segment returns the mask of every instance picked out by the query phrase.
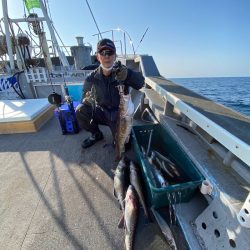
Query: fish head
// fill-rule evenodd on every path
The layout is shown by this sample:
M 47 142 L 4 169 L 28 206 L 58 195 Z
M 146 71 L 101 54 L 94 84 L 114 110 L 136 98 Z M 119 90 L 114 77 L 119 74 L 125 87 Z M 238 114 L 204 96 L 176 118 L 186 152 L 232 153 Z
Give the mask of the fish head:
M 132 204 L 132 205 L 135 209 L 137 206 L 137 201 L 135 191 L 132 185 L 130 185 L 127 190 L 126 196 L 125 198 L 125 202 L 128 203 Z
M 125 157 L 123 156 L 119 162 L 118 165 L 119 170 L 120 169 L 124 169 L 126 166 Z
M 138 168 L 137 167 L 133 161 L 130 161 L 129 168 L 131 173 L 132 172 L 134 172 L 132 173 L 137 172 Z
M 123 173 L 126 167 L 126 165 L 124 157 L 122 157 L 122 158 L 119 162 L 115 171 L 115 175 L 118 175 L 122 173 L 122 171 Z
M 130 164 L 130 169 L 134 169 L 135 167 L 135 165 L 133 161 L 130 161 L 130 162 L 129 166 Z
M 156 158 L 155 152 L 153 150 L 151 153 L 151 158 L 154 159 Z

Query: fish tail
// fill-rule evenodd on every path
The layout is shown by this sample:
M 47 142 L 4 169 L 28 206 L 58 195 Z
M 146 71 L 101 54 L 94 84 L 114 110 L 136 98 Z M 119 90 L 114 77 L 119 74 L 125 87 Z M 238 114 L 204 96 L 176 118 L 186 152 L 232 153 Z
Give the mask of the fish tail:
M 121 218 L 120 219 L 118 223 L 118 228 L 124 228 L 125 226 L 124 213 L 123 213 Z
M 113 195 L 117 200 L 117 195 L 114 187 L 113 191 Z
M 132 236 L 131 233 L 127 232 L 125 235 L 125 249 L 128 250 L 132 250 L 133 244 L 133 240 L 131 236 Z
M 121 152 L 118 145 L 116 143 L 116 148 L 115 152 L 116 150 L 115 157 L 115 161 L 120 161 L 121 159 Z
M 119 146 L 119 144 L 116 149 L 116 154 L 115 159 L 116 161 L 120 161 L 122 158 L 123 156 L 124 158 L 124 152 Z
M 115 157 L 115 160 L 116 162 L 120 161 L 121 157 L 121 156 L 118 152 Z
M 144 214 L 146 219 L 149 219 L 149 214 L 146 207 L 145 209 L 144 207 Z

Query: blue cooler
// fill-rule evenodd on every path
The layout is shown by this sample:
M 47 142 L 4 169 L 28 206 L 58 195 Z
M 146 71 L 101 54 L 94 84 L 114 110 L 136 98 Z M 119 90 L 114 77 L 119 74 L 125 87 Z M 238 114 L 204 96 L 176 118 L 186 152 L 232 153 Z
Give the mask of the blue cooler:
M 79 132 L 80 128 L 77 121 L 76 117 L 75 110 L 79 103 L 80 102 L 74 101 L 73 102 L 73 108 L 70 108 L 70 105 L 67 103 L 62 104 L 62 105 L 54 110 L 54 113 L 57 118 L 58 119 L 62 130 L 62 134 L 74 134 Z

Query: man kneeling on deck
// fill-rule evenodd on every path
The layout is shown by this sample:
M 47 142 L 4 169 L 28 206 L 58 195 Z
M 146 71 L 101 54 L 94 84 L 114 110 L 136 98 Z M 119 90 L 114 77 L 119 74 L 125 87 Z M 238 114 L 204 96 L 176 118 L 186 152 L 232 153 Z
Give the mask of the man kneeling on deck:
M 129 87 L 139 90 L 144 84 L 144 78 L 141 73 L 132 71 L 122 64 L 118 71 L 114 66 L 114 63 L 116 59 L 116 49 L 113 41 L 106 39 L 101 39 L 97 45 L 97 58 L 100 63 L 100 66 L 86 78 L 83 88 L 83 97 L 82 102 L 76 109 L 76 113 L 77 119 L 81 127 L 85 129 L 91 133 L 91 136 L 85 139 L 82 143 L 82 148 L 87 148 L 99 141 L 103 139 L 103 135 L 98 126 L 99 125 L 106 125 L 110 127 L 113 136 L 115 139 L 116 128 L 118 115 L 118 111 L 120 99 L 119 91 L 117 87 L 121 81 L 125 86 L 124 94 L 129 94 Z

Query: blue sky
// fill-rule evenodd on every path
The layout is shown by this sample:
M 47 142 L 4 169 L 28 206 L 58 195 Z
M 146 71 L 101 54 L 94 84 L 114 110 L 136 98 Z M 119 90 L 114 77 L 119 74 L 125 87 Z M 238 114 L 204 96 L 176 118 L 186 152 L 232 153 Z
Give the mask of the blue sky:
M 160 0 L 156 1 L 130 0 L 125 1 L 111 0 L 107 1 L 97 0 L 88 0 L 101 31 L 114 29 L 119 27 L 127 31 L 130 35 L 136 48 L 141 38 L 147 27 L 150 27 L 142 43 L 138 48 L 137 53 L 152 55 L 159 69 L 161 74 L 167 77 L 196 77 L 205 76 L 209 77 L 216 76 L 250 76 L 250 0 L 211 0 L 207 1 L 197 0 Z M 84 36 L 84 41 L 91 43 L 94 48 L 98 38 L 92 35 L 98 32 L 93 21 L 85 0 L 76 0 L 72 1 L 64 0 L 49 0 L 49 5 L 54 25 L 66 45 L 76 45 L 76 36 Z M 23 7 L 22 0 L 12 0 L 8 1 L 9 9 L 9 17 L 23 17 Z M 115 39 L 117 40 L 121 39 L 121 32 L 116 34 Z M 131 48 L 128 52 L 132 53 Z

